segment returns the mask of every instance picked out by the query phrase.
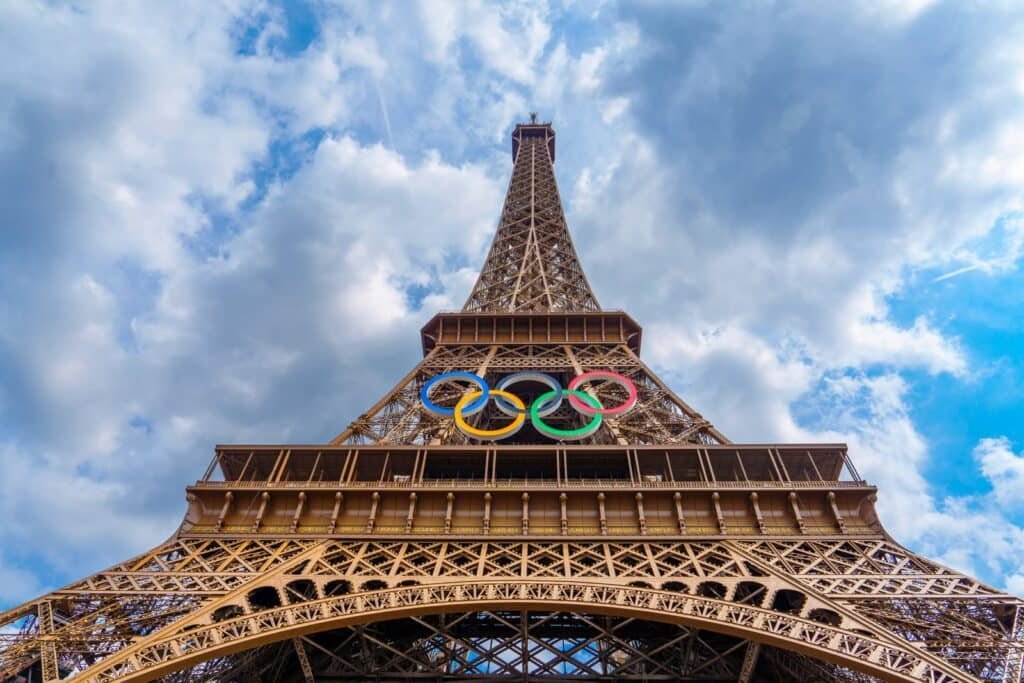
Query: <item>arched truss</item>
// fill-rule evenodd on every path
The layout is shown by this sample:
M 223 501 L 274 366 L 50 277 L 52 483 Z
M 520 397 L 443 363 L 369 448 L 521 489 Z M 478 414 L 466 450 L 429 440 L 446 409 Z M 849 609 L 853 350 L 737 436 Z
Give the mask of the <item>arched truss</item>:
M 558 581 L 491 581 L 451 582 L 366 591 L 254 609 L 251 598 L 223 621 L 215 621 L 213 612 L 208 610 L 165 636 L 119 652 L 81 674 L 78 680 L 99 683 L 110 681 L 146 681 L 212 659 L 320 631 L 401 618 L 443 613 L 485 611 L 560 611 L 634 618 L 698 628 L 745 638 L 750 641 L 789 650 L 889 680 L 922 681 L 949 683 L 962 679 L 941 662 L 920 651 L 902 647 L 882 637 L 854 632 L 845 624 L 828 625 L 791 614 L 715 598 L 644 587 Z
M 738 681 L 742 683 L 765 680 L 828 681 L 835 683 L 878 683 L 878 678 L 794 653 L 712 631 L 632 618 L 564 612 L 493 611 L 424 615 L 318 632 L 204 662 L 198 666 L 161 677 L 160 683 L 183 683 L 214 680 L 224 683 L 246 683 L 257 680 L 269 683 L 300 683 L 311 681 L 400 681 L 425 678 L 436 683 L 497 678 L 538 683 L 575 680 L 698 681 Z

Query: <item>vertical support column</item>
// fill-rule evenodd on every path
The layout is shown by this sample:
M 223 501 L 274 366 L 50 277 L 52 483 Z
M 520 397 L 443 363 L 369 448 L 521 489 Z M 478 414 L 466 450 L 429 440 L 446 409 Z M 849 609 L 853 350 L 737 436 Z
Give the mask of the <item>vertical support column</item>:
M 788 477 L 784 477 L 773 451 L 770 447 L 767 450 L 768 458 L 774 472 L 779 482 L 783 482 L 788 481 Z
M 673 496 L 677 518 L 678 526 L 680 534 L 686 534 L 686 525 L 683 508 L 681 492 L 676 491 Z
M 827 497 L 830 507 L 836 522 L 842 534 L 847 534 L 848 532 L 845 522 L 838 508 L 836 500 L 835 492 L 829 491 Z
M 415 485 L 419 480 L 419 470 L 423 451 L 418 448 L 415 452 L 411 476 L 410 477 L 410 484 Z
M 789 493 L 788 498 L 796 521 L 801 533 L 806 535 L 806 526 L 800 510 L 797 493 L 794 491 Z
M 270 480 L 274 482 L 282 481 L 286 471 L 291 455 L 291 449 L 286 449 L 280 459 L 278 470 L 275 475 Z
M 744 465 L 743 460 L 738 449 L 735 452 L 738 465 L 743 477 L 743 481 L 749 482 L 749 477 L 746 470 Z
M 852 459 L 851 461 L 845 448 L 841 452 L 841 456 L 843 464 L 847 471 L 854 481 L 863 482 L 863 480 L 853 464 Z M 839 479 L 842 479 L 842 468 L 841 466 L 840 471 Z
M 278 469 L 281 465 L 281 461 L 285 453 L 284 449 L 280 449 L 276 457 L 275 458 L 274 463 L 269 474 L 268 475 L 266 481 L 271 482 L 276 481 L 276 477 Z
M 314 683 L 315 680 L 312 668 L 308 658 L 308 655 L 300 638 L 297 637 L 292 639 L 293 646 L 303 674 L 306 683 Z
M 484 534 L 489 534 L 490 528 L 491 506 L 492 496 L 490 492 L 486 492 L 484 495 L 484 507 L 483 528 L 482 530 Z
M 727 534 L 727 527 L 720 503 L 720 494 L 716 491 L 711 495 L 713 506 L 721 534 Z
M 602 536 L 607 535 L 607 524 L 605 504 L 605 495 L 603 492 L 599 492 L 597 496 L 599 513 L 600 532 Z
M 299 492 L 298 499 L 295 512 L 289 529 L 290 533 L 295 533 L 297 530 L 304 505 L 307 496 L 305 492 Z
M 335 495 L 335 502 L 329 524 L 328 533 L 333 534 L 336 528 L 337 522 L 343 502 L 343 493 L 339 491 Z
M 529 532 L 529 493 L 523 491 L 522 498 L 522 534 L 526 536 Z
M 706 465 L 706 470 L 709 482 L 717 483 L 717 478 L 711 458 L 709 450 L 705 448 L 703 449 L 698 449 L 698 458 L 702 456 Z
M 424 479 L 425 475 L 425 469 L 427 464 L 427 460 L 429 456 L 429 451 L 425 450 L 422 453 L 422 457 L 420 463 L 418 477 L 415 478 L 415 482 L 422 483 Z
M 311 466 L 310 474 L 307 480 L 307 484 L 308 483 L 312 482 L 316 474 L 316 472 L 322 457 L 322 451 L 318 451 L 312 467 Z
M 269 492 L 263 491 L 260 496 L 261 503 L 254 521 L 250 529 L 251 533 L 255 533 L 258 531 L 261 524 L 269 502 L 270 496 Z
M 561 524 L 561 535 L 568 535 L 567 508 L 567 494 L 563 491 L 559 497 L 560 501 L 561 519 L 560 526 Z
M 806 455 L 817 477 L 817 481 L 824 481 L 825 479 L 816 463 L 816 461 L 809 450 L 806 451 Z
M 446 497 L 447 503 L 444 526 L 444 533 L 449 534 L 451 530 L 453 511 L 453 506 L 455 497 L 453 492 L 448 492 Z
M 769 452 L 774 458 L 777 463 L 777 468 L 781 474 L 783 481 L 792 481 L 792 480 L 788 472 L 782 459 L 781 454 L 778 449 L 768 448 Z
M 405 530 L 406 533 L 410 533 L 412 530 L 414 517 L 417 498 L 417 494 L 414 492 L 409 493 L 409 503 L 406 521 Z
M 352 457 L 352 450 L 347 450 L 344 458 L 338 480 L 339 484 L 345 480 L 350 461 Z
M 355 479 L 358 462 L 360 455 L 360 451 L 356 450 L 354 453 L 350 464 L 348 473 L 346 479 L 347 482 L 351 482 Z
M 695 451 L 703 483 L 704 482 L 711 482 L 711 476 L 708 471 L 702 452 L 702 449 L 698 448 Z
M 637 516 L 641 535 L 642 534 L 647 534 L 647 529 L 643 503 L 643 495 L 640 491 L 635 494 Z
M 54 630 L 54 624 L 51 601 L 47 600 L 40 603 L 37 611 L 38 625 L 40 637 L 40 663 L 44 683 L 49 683 L 60 680 L 57 657 L 56 644 L 51 635 Z
M 736 683 L 750 683 L 758 660 L 760 648 L 760 644 L 754 641 L 749 641 L 745 651 L 740 673 Z
M 365 531 L 369 533 L 373 531 L 375 525 L 376 517 L 379 505 L 380 493 L 376 491 L 374 491 L 371 496 L 371 506 Z
M 219 459 L 220 454 L 218 450 L 214 455 L 205 471 L 201 481 L 208 482 L 214 471 Z
M 759 530 L 761 534 L 766 534 L 767 530 L 759 504 L 758 495 L 756 492 L 751 492 L 750 497 L 752 509 L 755 515 Z
M 227 515 L 230 510 L 234 495 L 231 491 L 225 492 L 225 500 L 214 528 L 215 532 L 219 532 L 222 528 Z

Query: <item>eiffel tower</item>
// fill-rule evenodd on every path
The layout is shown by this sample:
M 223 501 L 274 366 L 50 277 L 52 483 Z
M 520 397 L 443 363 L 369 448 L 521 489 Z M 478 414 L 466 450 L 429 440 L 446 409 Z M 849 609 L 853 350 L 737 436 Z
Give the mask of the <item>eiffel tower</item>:
M 1022 681 L 1023 601 L 907 550 L 889 537 L 875 514 L 876 489 L 859 476 L 843 444 L 735 444 L 675 394 L 640 360 L 641 328 L 627 313 L 600 309 L 570 239 L 554 175 L 555 131 L 534 116 L 512 132 L 513 169 L 499 227 L 483 269 L 462 311 L 435 315 L 421 330 L 423 360 L 389 392 L 327 445 L 221 445 L 204 476 L 187 489 L 188 510 L 175 536 L 153 550 L 0 614 L 6 634 L 0 648 L 0 681 L 280 681 L 548 679 L 759 681 Z

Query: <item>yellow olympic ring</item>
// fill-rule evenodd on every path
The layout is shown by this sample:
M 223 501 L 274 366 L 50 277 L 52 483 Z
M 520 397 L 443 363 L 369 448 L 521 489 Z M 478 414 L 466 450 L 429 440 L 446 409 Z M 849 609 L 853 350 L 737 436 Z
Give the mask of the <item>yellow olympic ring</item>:
M 524 424 L 526 417 L 525 405 L 519 397 L 512 393 L 500 390 L 491 389 L 489 394 L 499 396 L 506 399 L 519 409 L 519 412 L 511 423 L 503 428 L 491 430 L 484 430 L 473 427 L 465 421 L 462 411 L 469 403 L 482 396 L 484 392 L 478 391 L 470 392 L 460 398 L 454 409 L 454 416 L 456 424 L 461 431 L 468 435 L 485 440 L 494 440 L 509 436 L 517 432 Z

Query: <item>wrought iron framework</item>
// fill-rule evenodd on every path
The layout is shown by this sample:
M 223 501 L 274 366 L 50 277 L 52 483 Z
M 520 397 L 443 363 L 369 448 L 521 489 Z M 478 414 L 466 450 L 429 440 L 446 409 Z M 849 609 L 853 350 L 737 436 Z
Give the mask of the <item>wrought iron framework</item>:
M 469 312 L 547 312 L 596 311 L 600 308 L 578 260 L 565 219 L 554 173 L 555 133 L 549 125 L 520 125 L 513 134 L 514 166 L 497 232 L 484 266 L 463 310 Z
M 536 121 L 518 126 L 513 135 L 514 169 L 498 232 L 476 286 L 462 312 L 436 315 L 422 330 L 424 358 L 397 386 L 327 445 L 219 445 L 209 471 L 187 491 L 189 507 L 178 533 L 152 551 L 0 614 L 0 681 L 271 681 L 551 679 L 770 681 L 1024 681 L 1024 602 L 902 548 L 886 534 L 874 512 L 875 489 L 859 477 L 841 444 L 733 444 L 661 382 L 639 359 L 641 329 L 627 314 L 600 310 L 572 247 L 554 181 L 554 130 Z M 478 444 L 419 402 L 424 381 L 452 370 L 472 371 L 494 382 L 511 373 L 537 369 L 562 380 L 592 369 L 620 372 L 638 386 L 638 406 L 579 443 L 554 442 L 528 427 L 503 442 Z M 490 407 L 474 418 L 479 427 L 496 428 L 512 418 Z M 602 402 L 617 403 L 623 389 L 609 382 L 589 387 Z M 564 428 L 578 426 L 581 416 L 565 409 L 546 418 Z M 466 388 L 447 383 L 433 397 L 451 406 Z

